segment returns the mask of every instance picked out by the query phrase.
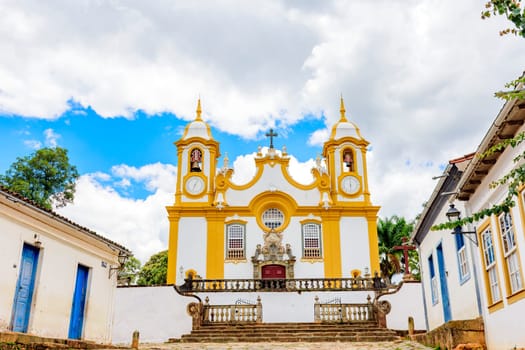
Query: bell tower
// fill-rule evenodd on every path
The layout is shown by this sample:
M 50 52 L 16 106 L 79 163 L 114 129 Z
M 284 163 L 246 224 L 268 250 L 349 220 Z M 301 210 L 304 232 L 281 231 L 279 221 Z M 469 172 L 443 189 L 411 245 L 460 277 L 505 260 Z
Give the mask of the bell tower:
M 370 144 L 361 135 L 359 128 L 353 123 L 346 118 L 346 112 L 343 99 L 341 96 L 340 105 L 340 119 L 332 128 L 329 140 L 324 144 L 323 151 L 323 155 L 326 159 L 329 172 L 331 175 L 331 187 L 334 189 L 333 194 L 338 202 L 363 202 L 370 203 L 366 159 L 367 146 Z
M 196 118 L 186 126 L 184 133 L 181 139 L 175 143 L 177 148 L 178 162 L 178 169 L 175 199 L 175 204 L 190 203 L 210 203 L 213 197 L 214 185 L 213 181 L 216 170 L 217 159 L 220 155 L 218 142 L 213 139 L 209 125 L 203 121 L 202 116 L 201 102 L 199 98 L 197 105 L 196 114 Z

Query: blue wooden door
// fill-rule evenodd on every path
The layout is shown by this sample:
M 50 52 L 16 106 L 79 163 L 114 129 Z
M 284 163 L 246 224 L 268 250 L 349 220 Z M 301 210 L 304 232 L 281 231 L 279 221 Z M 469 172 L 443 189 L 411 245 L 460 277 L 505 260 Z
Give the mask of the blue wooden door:
M 444 321 L 447 322 L 452 319 L 450 305 L 446 272 L 443 253 L 442 245 L 440 244 L 437 248 L 437 255 L 439 274 L 441 295 L 442 297 L 442 301 L 444 317 Z
M 74 293 L 73 296 L 72 309 L 71 313 L 68 337 L 71 339 L 80 339 L 82 335 L 85 307 L 88 283 L 89 268 L 82 265 L 78 265 L 77 274 Z
M 27 332 L 34 288 L 35 278 L 38 263 L 39 249 L 33 246 L 24 243 L 19 274 L 15 294 L 12 321 L 12 330 L 16 332 Z

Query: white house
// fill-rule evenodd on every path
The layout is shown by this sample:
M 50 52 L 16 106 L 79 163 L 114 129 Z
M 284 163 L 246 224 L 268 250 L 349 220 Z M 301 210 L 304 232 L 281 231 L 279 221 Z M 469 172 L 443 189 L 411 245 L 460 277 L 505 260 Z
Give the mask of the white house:
M 116 288 L 119 259 L 131 254 L 126 248 L 68 220 L 52 211 L 41 208 L 34 203 L 4 188 L 0 188 L 0 277 L 0 331 L 10 331 L 28 333 L 44 337 L 80 339 L 110 344 L 114 309 L 114 297 Z
M 510 138 L 525 131 L 525 102 L 514 100 L 505 103 L 473 156 L 469 156 L 450 162 L 430 199 L 417 225 L 413 238 L 420 251 L 427 328 L 431 330 L 451 320 L 465 320 L 482 316 L 485 329 L 485 338 L 488 349 L 507 349 L 525 347 L 525 335 L 522 330 L 525 319 L 525 284 L 523 268 L 525 264 L 525 186 L 521 187 L 515 200 L 516 204 L 509 212 L 483 218 L 460 230 L 465 234 L 451 234 L 452 230 L 430 231 L 430 227 L 447 220 L 446 215 L 451 210 L 450 203 L 465 216 L 502 203 L 508 192 L 508 187 L 504 185 L 491 188 L 490 184 L 524 163 L 522 159 L 515 163 L 514 158 L 525 151 L 525 144 L 507 148 L 484 157 L 479 156 L 501 141 Z

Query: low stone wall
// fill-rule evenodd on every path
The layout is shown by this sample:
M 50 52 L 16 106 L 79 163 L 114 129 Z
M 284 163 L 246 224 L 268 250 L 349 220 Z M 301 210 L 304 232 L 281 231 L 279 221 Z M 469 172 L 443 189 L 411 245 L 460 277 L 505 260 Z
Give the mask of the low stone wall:
M 422 334 L 414 334 L 411 338 L 425 345 L 442 349 L 446 349 L 450 350 L 454 349 L 461 344 L 475 343 L 480 344 L 486 349 L 485 341 L 484 326 L 481 318 L 471 320 L 462 320 L 450 321 L 443 325 L 429 332 Z

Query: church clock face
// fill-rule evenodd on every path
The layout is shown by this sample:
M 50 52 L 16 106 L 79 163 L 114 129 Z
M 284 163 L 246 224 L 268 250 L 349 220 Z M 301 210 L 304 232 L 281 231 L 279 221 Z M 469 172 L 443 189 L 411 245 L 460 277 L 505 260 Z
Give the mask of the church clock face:
M 192 176 L 186 180 L 185 187 L 186 190 L 189 194 L 194 195 L 198 195 L 202 193 L 204 189 L 204 180 L 201 178 L 197 176 Z
M 343 192 L 350 195 L 353 194 L 357 193 L 360 187 L 360 180 L 353 176 L 345 176 L 341 181 L 341 188 Z

